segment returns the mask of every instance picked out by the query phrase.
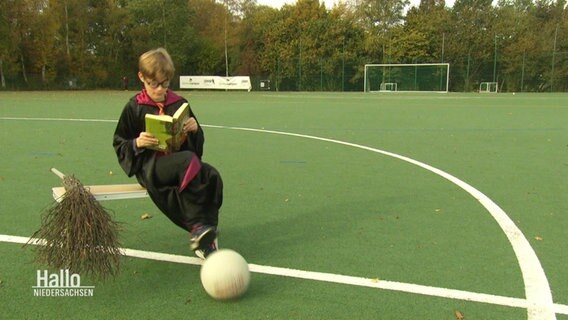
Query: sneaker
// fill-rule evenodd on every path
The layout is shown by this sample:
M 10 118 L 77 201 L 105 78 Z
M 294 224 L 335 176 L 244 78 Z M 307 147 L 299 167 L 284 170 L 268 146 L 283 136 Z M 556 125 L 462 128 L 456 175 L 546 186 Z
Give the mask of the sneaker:
M 216 240 L 217 236 L 216 228 L 212 226 L 199 224 L 199 225 L 194 226 L 190 234 L 190 244 L 191 250 L 195 251 L 199 249 L 202 250 L 208 250 Z
M 204 249 L 198 249 L 194 250 L 195 255 L 200 258 L 204 260 L 212 253 L 218 250 L 218 241 L 216 237 L 215 240 L 212 242 L 211 243 L 209 247 Z

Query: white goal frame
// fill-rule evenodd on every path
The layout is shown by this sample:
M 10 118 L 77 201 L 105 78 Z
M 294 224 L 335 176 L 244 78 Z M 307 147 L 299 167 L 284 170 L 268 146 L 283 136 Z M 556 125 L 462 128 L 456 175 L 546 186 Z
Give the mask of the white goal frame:
M 389 92 L 398 91 L 397 83 L 395 82 L 384 82 L 380 84 L 380 92 Z
M 497 93 L 498 91 L 498 83 L 496 82 L 481 82 L 479 88 L 479 93 Z
M 449 79 L 450 63 L 417 63 L 415 64 L 364 64 L 364 92 L 427 92 L 444 93 L 448 93 L 449 87 Z M 400 87 L 400 83 L 395 82 L 388 79 L 380 83 L 380 90 L 371 90 L 371 87 L 368 81 L 367 73 L 369 68 L 384 67 L 384 68 L 397 67 L 421 67 L 424 66 L 435 66 L 446 67 L 445 82 L 441 84 L 445 85 L 445 89 L 439 90 L 426 91 L 416 90 L 398 90 L 398 87 Z M 390 91 L 389 89 L 388 85 L 391 85 Z

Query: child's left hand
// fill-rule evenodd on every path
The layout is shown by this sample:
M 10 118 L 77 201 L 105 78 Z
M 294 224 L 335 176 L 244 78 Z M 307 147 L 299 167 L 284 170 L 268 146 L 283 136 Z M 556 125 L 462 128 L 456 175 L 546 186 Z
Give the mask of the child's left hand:
M 184 124 L 183 129 L 185 133 L 192 133 L 197 131 L 198 129 L 198 125 L 196 120 L 194 119 L 196 118 L 190 117 Z

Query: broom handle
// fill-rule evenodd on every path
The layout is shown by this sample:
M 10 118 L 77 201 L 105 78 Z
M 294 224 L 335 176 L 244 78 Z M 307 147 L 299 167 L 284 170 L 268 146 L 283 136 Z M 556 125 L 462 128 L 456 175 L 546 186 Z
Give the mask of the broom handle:
M 58 176 L 59 178 L 63 180 L 65 176 L 64 174 L 55 168 L 50 168 L 51 172 Z

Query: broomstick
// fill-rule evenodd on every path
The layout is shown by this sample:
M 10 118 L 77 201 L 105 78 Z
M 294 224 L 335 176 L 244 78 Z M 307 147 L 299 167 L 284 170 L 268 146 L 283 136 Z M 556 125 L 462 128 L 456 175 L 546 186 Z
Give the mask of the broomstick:
M 58 269 L 68 269 L 72 272 L 104 280 L 111 276 L 115 276 L 119 273 L 121 251 L 118 239 L 119 226 L 89 191 L 72 175 L 68 177 L 53 167 L 52 172 L 62 179 L 62 183 L 66 191 L 64 195 L 42 213 L 42 220 L 40 228 L 32 236 L 26 245 L 35 244 L 42 240 L 46 242 L 37 247 L 35 261 L 41 264 L 45 264 L 52 268 Z

